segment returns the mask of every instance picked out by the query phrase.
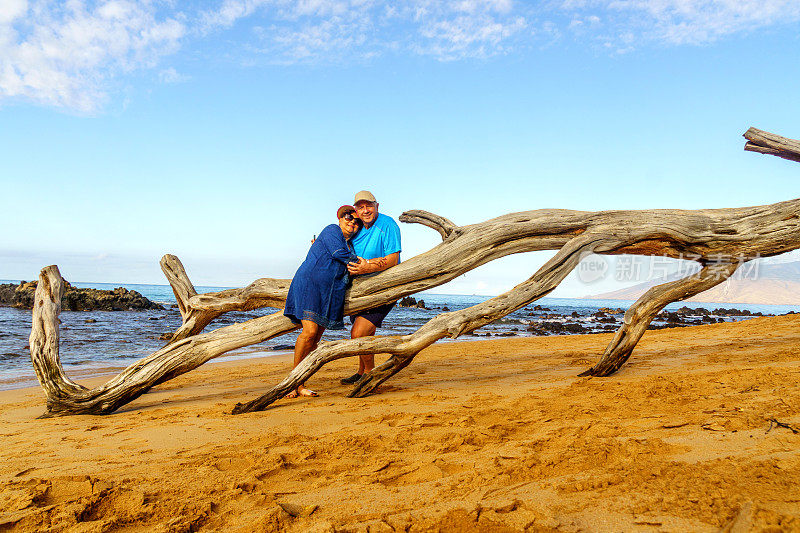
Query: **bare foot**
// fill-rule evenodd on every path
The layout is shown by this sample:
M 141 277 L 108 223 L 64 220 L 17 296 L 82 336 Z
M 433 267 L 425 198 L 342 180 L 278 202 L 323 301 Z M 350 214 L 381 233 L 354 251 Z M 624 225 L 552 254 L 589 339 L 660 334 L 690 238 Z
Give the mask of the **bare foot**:
M 298 396 L 299 395 L 297 390 L 292 390 L 292 391 L 285 395 L 284 398 L 288 399 L 297 398 Z
M 319 395 L 318 393 L 312 390 L 308 389 L 304 387 L 300 387 L 302 388 L 298 388 L 296 392 L 301 396 L 312 397 L 318 397 Z

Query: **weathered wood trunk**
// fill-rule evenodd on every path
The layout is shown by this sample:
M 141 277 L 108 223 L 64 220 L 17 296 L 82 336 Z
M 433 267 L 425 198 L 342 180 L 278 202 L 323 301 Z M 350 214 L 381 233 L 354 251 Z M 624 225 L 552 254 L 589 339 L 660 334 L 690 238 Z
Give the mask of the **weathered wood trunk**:
M 459 226 L 440 216 L 423 211 L 409 211 L 400 216 L 400 221 L 421 223 L 438 231 L 444 241 L 429 251 L 378 274 L 356 278 L 346 296 L 345 313 L 371 308 L 445 283 L 466 272 L 495 259 L 515 253 L 550 249 L 559 251 L 529 279 L 508 292 L 473 307 L 436 316 L 412 335 L 374 337 L 323 343 L 282 381 L 261 397 L 235 407 L 236 413 L 263 409 L 332 360 L 367 353 L 390 353 L 389 360 L 361 379 L 349 395 L 361 397 L 406 366 L 420 350 L 445 336 L 456 337 L 496 320 L 550 293 L 589 253 L 657 255 L 698 261 L 703 267 L 698 274 L 651 289 L 627 311 L 625 321 L 597 364 L 583 375 L 607 376 L 617 371 L 628 358 L 654 316 L 669 303 L 692 296 L 725 281 L 743 262 L 800 248 L 800 199 L 765 206 L 706 210 L 629 210 L 594 212 L 546 209 L 510 214 L 468 226 Z M 201 334 L 203 328 L 223 312 L 268 306 L 282 308 L 290 280 L 261 279 L 244 288 L 198 295 L 178 258 L 167 254 L 160 263 L 177 299 L 184 322 L 169 345 L 129 367 L 103 386 L 89 390 L 67 380 L 58 358 L 58 307 L 53 299 L 61 279 L 56 267 L 44 268 L 34 310 L 31 343 L 32 361 L 47 396 L 47 416 L 83 413 L 109 413 L 162 382 L 193 369 L 219 355 L 290 331 L 296 327 L 280 312 Z M 800 143 L 750 128 L 747 148 L 791 159 L 800 156 Z

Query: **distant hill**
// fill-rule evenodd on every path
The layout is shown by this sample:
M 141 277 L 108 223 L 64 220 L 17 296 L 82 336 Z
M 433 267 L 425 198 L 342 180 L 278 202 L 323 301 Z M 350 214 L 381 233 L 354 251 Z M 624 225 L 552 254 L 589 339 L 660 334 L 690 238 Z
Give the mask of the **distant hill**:
M 760 264 L 756 272 L 750 270 L 748 275 L 734 277 L 711 289 L 686 300 L 692 302 L 734 303 L 788 305 L 800 305 L 800 262 L 778 264 Z M 587 299 L 607 299 L 636 300 L 653 286 L 677 279 L 678 275 L 664 279 L 645 282 L 628 288 L 596 295 L 583 296 Z M 750 267 L 745 265 L 745 269 Z

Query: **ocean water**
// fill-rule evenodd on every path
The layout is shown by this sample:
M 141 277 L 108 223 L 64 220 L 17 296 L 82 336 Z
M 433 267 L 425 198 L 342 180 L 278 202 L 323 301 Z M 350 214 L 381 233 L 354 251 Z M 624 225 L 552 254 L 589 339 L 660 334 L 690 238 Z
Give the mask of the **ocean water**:
M 177 329 L 182 321 L 169 285 L 73 283 L 78 288 L 112 289 L 121 285 L 165 306 L 163 310 L 135 311 L 116 311 L 62 312 L 60 355 L 66 372 L 75 378 L 114 372 L 161 348 L 165 343 L 159 336 Z M 603 307 L 626 309 L 633 301 L 544 298 L 476 331 L 474 335 L 465 335 L 459 340 L 472 340 L 479 336 L 531 336 L 526 329 L 537 322 L 578 322 L 591 332 L 603 332 L 615 329 L 619 325 L 600 321 L 593 314 Z M 27 346 L 30 332 L 31 311 L 0 306 L 0 390 L 29 386 L 36 383 Z M 419 293 L 415 298 L 424 300 L 427 309 L 397 307 L 388 315 L 378 335 L 410 334 L 444 309 L 458 310 L 486 301 L 490 296 Z M 294 344 L 297 332 L 291 332 L 262 343 L 231 352 L 219 359 L 229 359 L 284 352 Z M 746 309 L 752 313 L 783 314 L 791 311 L 800 312 L 800 306 L 779 306 L 736 304 L 686 304 L 681 302 L 667 305 L 667 311 L 682 307 L 714 309 Z M 220 317 L 209 325 L 205 331 L 275 312 L 271 307 L 247 312 L 230 312 Z M 348 337 L 349 331 L 325 331 L 324 341 Z M 198 287 L 200 293 L 218 291 L 229 287 Z M 18 282 L 18 280 L 0 280 L 0 283 Z M 722 317 L 726 320 L 737 320 L 741 317 Z M 578 318 L 570 317 L 577 312 Z

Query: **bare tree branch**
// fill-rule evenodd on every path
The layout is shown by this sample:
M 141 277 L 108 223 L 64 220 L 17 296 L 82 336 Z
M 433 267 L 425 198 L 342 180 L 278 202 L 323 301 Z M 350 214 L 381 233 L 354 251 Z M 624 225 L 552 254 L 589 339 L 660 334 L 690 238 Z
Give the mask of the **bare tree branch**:
M 506 293 L 470 308 L 437 316 L 410 336 L 374 337 L 323 343 L 279 384 L 259 399 L 236 406 L 236 412 L 262 409 L 331 360 L 366 353 L 388 353 L 393 357 L 357 383 L 350 395 L 362 396 L 406 366 L 420 350 L 445 336 L 455 337 L 491 322 L 543 296 L 555 288 L 586 254 L 634 254 L 695 259 L 704 266 L 699 275 L 651 289 L 626 313 L 626 321 L 589 375 L 610 375 L 626 361 L 654 315 L 668 303 L 685 298 L 722 282 L 744 261 L 800 249 L 800 199 L 763 206 L 707 210 L 627 210 L 594 212 L 547 209 L 508 214 L 473 225 L 457 226 L 442 216 L 422 211 L 409 211 L 400 216 L 400 221 L 420 223 L 437 230 L 444 239 L 439 245 L 388 270 L 355 279 L 345 299 L 346 315 L 439 286 L 483 264 L 510 254 L 541 250 L 559 250 L 533 277 Z M 229 351 L 261 342 L 296 328 L 279 312 L 205 333 L 200 332 L 214 318 L 227 311 L 284 306 L 289 280 L 263 278 L 244 288 L 198 295 L 178 258 L 167 254 L 160 262 L 175 294 L 184 321 L 172 343 L 130 366 L 102 386 L 89 390 L 70 381 L 63 372 L 58 351 L 61 278 L 55 266 L 42 269 L 32 318 L 31 351 L 33 365 L 47 397 L 47 416 L 84 413 L 111 413 L 157 384 L 189 371 Z M 751 129 L 746 135 L 762 146 L 789 155 L 800 154 L 800 142 Z
M 751 126 L 743 136 L 749 141 L 744 146 L 745 151 L 750 151 L 770 155 L 774 155 L 791 161 L 800 162 L 800 142 L 761 130 Z
M 733 274 L 739 265 L 727 263 L 707 265 L 696 273 L 685 278 L 653 287 L 638 299 L 626 312 L 623 325 L 617 330 L 613 339 L 606 349 L 599 362 L 584 372 L 579 376 L 608 376 L 616 372 L 628 359 L 654 317 L 669 303 L 687 299 L 724 282 Z

